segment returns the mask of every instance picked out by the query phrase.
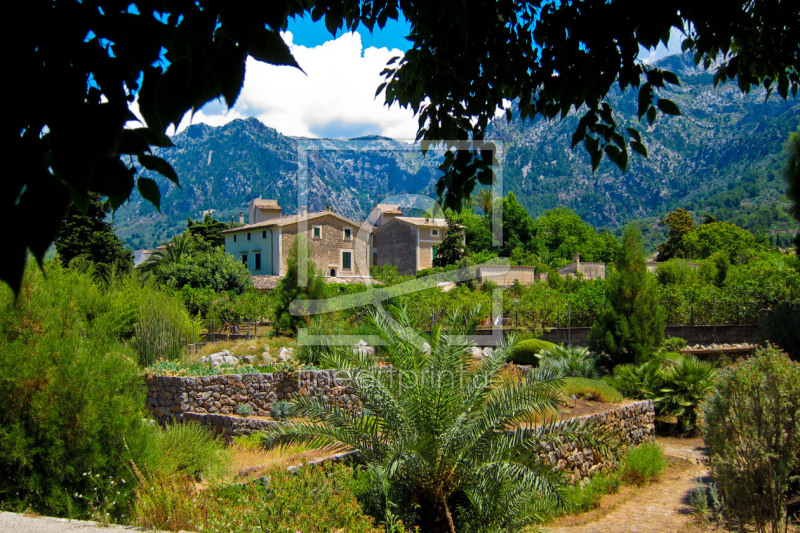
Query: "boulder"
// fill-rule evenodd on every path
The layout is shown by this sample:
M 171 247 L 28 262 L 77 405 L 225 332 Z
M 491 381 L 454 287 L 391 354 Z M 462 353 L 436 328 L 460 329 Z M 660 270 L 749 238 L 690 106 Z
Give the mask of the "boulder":
M 430 355 L 431 353 L 431 347 L 429 343 L 425 342 L 424 342 L 422 346 L 422 350 L 426 355 Z
M 284 347 L 280 349 L 278 356 L 278 360 L 285 363 L 293 360 L 293 349 L 291 348 Z
M 241 361 L 246 364 L 253 365 L 257 363 L 257 359 L 256 356 L 255 356 L 246 355 L 241 357 Z
M 483 350 L 477 346 L 473 346 L 468 349 L 472 357 L 479 359 L 483 357 Z
M 492 356 L 494 352 L 492 348 L 490 347 L 486 347 L 482 350 L 483 354 L 483 357 L 487 357 L 487 358 Z

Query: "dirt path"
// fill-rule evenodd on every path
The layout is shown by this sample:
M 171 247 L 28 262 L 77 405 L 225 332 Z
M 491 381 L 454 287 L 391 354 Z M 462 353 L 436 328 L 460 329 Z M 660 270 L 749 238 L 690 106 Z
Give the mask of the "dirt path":
M 553 533 L 600 533 L 611 532 L 652 533 L 675 532 L 691 530 L 691 507 L 689 503 L 689 493 L 694 488 L 696 478 L 707 476 L 707 469 L 702 463 L 704 452 L 702 439 L 657 438 L 657 442 L 663 446 L 665 457 L 673 462 L 660 479 L 642 487 L 627 487 L 616 494 L 604 496 L 597 510 L 575 516 L 561 517 L 544 530 Z

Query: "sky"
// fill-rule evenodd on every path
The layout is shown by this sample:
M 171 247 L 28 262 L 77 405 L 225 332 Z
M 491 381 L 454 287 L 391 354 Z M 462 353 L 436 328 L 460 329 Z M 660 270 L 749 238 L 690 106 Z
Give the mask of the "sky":
M 327 30 L 322 21 L 314 22 L 308 17 L 291 21 L 287 30 L 282 36 L 304 72 L 292 67 L 267 65 L 248 58 L 244 86 L 235 106 L 229 111 L 224 103 L 216 101 L 208 104 L 192 116 L 187 115 L 176 131 L 182 131 L 191 123 L 203 123 L 218 126 L 239 118 L 254 117 L 285 135 L 314 138 L 350 138 L 367 135 L 379 135 L 400 140 L 413 140 L 418 128 L 412 110 L 395 105 L 386 107 L 384 93 L 375 96 L 375 90 L 383 80 L 380 73 L 391 58 L 402 55 L 412 44 L 404 38 L 410 29 L 406 19 L 388 21 L 386 26 L 371 33 L 362 26 L 355 33 L 340 32 L 334 37 Z M 649 63 L 680 50 L 680 33 L 674 31 L 668 47 L 662 46 L 651 52 L 643 49 L 640 58 Z

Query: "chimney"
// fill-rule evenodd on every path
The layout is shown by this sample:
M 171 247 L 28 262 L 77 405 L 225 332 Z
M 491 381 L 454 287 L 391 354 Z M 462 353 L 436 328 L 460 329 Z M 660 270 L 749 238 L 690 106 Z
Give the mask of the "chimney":
M 239 224 L 244 225 L 245 221 L 244 217 L 244 213 L 242 212 L 240 212 L 239 215 Z
M 574 256 L 574 261 L 579 268 L 580 265 L 580 253 L 576 253 Z
M 306 205 L 302 205 L 300 208 L 300 215 L 301 217 L 305 217 L 307 214 L 307 207 Z

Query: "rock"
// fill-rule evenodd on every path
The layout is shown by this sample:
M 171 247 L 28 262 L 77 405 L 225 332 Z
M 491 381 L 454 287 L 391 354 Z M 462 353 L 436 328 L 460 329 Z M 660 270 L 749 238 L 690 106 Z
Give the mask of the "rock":
M 422 350 L 426 355 L 430 355 L 431 353 L 431 347 L 429 343 L 425 342 L 424 342 L 422 346 Z
M 258 359 L 254 356 L 245 355 L 245 356 L 240 357 L 242 362 L 247 364 L 252 365 L 256 364 L 257 360 Z
M 367 356 L 373 356 L 375 353 L 375 349 L 362 339 L 354 346 L 353 351 L 354 355 Z
M 483 350 L 483 357 L 487 357 L 487 358 L 492 356 L 494 352 L 492 348 L 488 347 L 485 347 Z
M 476 346 L 472 346 L 474 347 L 469 348 L 469 350 L 472 356 L 479 359 L 483 357 L 483 350 Z
M 235 365 L 239 364 L 239 358 L 233 355 L 225 355 L 227 356 L 223 356 L 223 360 L 224 364 Z
M 293 348 L 282 347 L 279 352 L 278 359 L 281 362 L 288 362 L 293 360 Z

